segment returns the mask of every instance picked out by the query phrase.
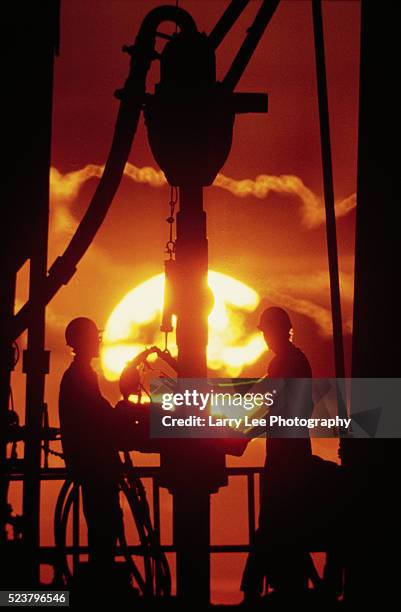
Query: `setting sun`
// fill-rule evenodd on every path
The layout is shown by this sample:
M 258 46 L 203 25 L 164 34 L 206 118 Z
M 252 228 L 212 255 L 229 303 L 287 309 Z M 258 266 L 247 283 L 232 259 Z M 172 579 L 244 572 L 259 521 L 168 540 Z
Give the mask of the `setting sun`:
M 207 353 L 209 369 L 218 371 L 223 375 L 238 376 L 247 364 L 254 363 L 267 348 L 260 334 L 247 332 L 246 314 L 255 311 L 260 301 L 259 295 L 254 290 L 243 283 L 225 274 L 209 270 L 208 281 L 214 297 L 214 306 L 209 318 L 209 343 Z M 147 280 L 130 291 L 115 308 L 106 323 L 101 357 L 104 374 L 110 380 L 116 380 L 127 362 L 147 346 L 153 345 L 164 346 L 164 337 L 159 328 L 163 300 L 164 274 L 159 274 Z M 178 351 L 173 334 L 168 346 L 172 354 L 176 355 Z

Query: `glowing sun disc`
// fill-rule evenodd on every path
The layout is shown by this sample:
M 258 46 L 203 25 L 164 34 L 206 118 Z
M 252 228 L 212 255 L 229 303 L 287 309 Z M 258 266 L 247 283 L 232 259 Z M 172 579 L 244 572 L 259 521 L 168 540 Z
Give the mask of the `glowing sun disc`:
M 227 275 L 209 269 L 208 282 L 214 296 L 214 307 L 209 316 L 209 342 L 207 352 L 208 367 L 212 370 L 219 371 L 221 375 L 238 376 L 245 366 L 255 362 L 266 349 L 263 339 L 259 333 L 249 333 L 246 328 L 246 314 L 255 311 L 259 304 L 260 298 L 256 291 L 245 284 Z M 127 362 L 147 346 L 155 344 L 162 347 L 165 339 L 159 329 L 162 309 L 165 274 L 161 273 L 147 280 L 128 292 L 115 308 L 106 323 L 101 354 L 103 371 L 107 379 L 116 380 Z M 178 353 L 173 335 L 168 347 L 173 355 Z

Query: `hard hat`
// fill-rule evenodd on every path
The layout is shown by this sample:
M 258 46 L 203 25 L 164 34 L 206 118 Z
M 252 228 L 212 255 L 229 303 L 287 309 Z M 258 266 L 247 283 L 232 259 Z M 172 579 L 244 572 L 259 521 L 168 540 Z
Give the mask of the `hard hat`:
M 292 324 L 289 316 L 287 312 L 283 309 L 279 307 L 269 307 L 262 312 L 259 323 L 258 328 L 262 331 L 269 329 L 278 329 L 282 331 L 288 332 L 292 329 Z
M 73 348 L 75 348 L 89 342 L 92 342 L 99 339 L 100 330 L 97 327 L 95 323 L 91 319 L 84 317 L 79 317 L 72 320 L 67 326 L 65 333 L 65 337 L 67 345 Z

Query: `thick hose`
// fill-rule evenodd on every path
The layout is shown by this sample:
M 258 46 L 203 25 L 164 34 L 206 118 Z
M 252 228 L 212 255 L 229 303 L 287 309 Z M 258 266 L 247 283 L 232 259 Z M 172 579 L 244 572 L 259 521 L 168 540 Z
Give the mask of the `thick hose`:
M 161 6 L 150 12 L 144 19 L 133 46 L 127 49 L 131 56 L 130 72 L 124 87 L 119 96 L 121 101 L 110 151 L 103 173 L 94 195 L 84 216 L 69 244 L 61 257 L 58 257 L 50 268 L 43 291 L 43 303 L 48 304 L 63 284 L 67 284 L 72 277 L 78 264 L 88 249 L 106 216 L 122 178 L 134 136 L 136 132 L 145 94 L 147 73 L 155 56 L 155 39 L 158 25 L 165 21 L 173 21 L 184 31 L 196 31 L 196 25 L 191 16 L 184 10 L 173 6 Z M 15 316 L 11 333 L 11 340 L 17 339 L 28 326 L 32 303 L 28 301 Z
M 143 552 L 145 575 L 145 580 L 141 576 L 140 572 L 128 550 L 123 520 L 121 524 L 118 538 L 120 543 L 121 551 L 134 578 L 143 595 L 148 597 L 153 595 L 153 582 L 152 559 L 155 563 L 156 581 L 156 589 L 164 596 L 170 595 L 171 589 L 171 577 L 168 562 L 158 543 L 150 517 L 149 507 L 147 502 L 142 483 L 140 479 L 131 475 L 127 480 L 122 479 L 120 484 L 121 490 L 125 495 L 136 525 Z M 66 548 L 66 537 L 69 514 L 73 503 L 74 493 L 73 482 L 67 479 L 63 484 L 57 500 L 54 518 L 54 533 L 56 548 L 56 577 L 64 577 L 68 585 L 73 577 L 67 561 Z

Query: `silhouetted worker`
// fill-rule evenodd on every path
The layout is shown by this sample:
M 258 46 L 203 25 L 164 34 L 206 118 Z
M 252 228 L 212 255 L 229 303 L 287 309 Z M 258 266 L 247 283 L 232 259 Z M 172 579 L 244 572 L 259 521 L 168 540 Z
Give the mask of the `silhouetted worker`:
M 311 560 L 303 541 L 303 515 L 307 506 L 302 504 L 305 476 L 308 472 L 312 455 L 311 444 L 307 428 L 290 428 L 286 430 L 278 427 L 267 429 L 265 475 L 259 520 L 259 525 L 245 569 L 241 586 L 246 602 L 258 598 L 262 592 L 264 577 L 267 573 L 269 584 L 282 593 L 295 593 L 306 590 L 311 569 Z M 262 313 L 259 325 L 269 349 L 276 353 L 268 368 L 268 378 L 286 379 L 284 388 L 280 391 L 269 415 L 277 414 L 285 418 L 310 418 L 313 409 L 311 380 L 312 374 L 311 367 L 304 353 L 292 343 L 292 323 L 286 311 L 277 307 L 270 307 Z
M 101 579 L 106 576 L 110 582 L 113 574 L 115 547 L 122 519 L 122 515 L 119 503 L 119 484 L 121 462 L 118 453 L 120 447 L 126 448 L 129 427 L 125 418 L 116 412 L 100 393 L 97 376 L 91 366 L 92 359 L 99 357 L 100 332 L 94 322 L 87 318 L 81 317 L 73 320 L 68 324 L 65 334 L 67 344 L 73 349 L 75 356 L 70 366 L 63 375 L 60 387 L 59 402 L 59 412 L 63 452 L 68 472 L 71 478 L 82 486 L 83 510 L 87 524 L 90 568 L 92 578 Z

